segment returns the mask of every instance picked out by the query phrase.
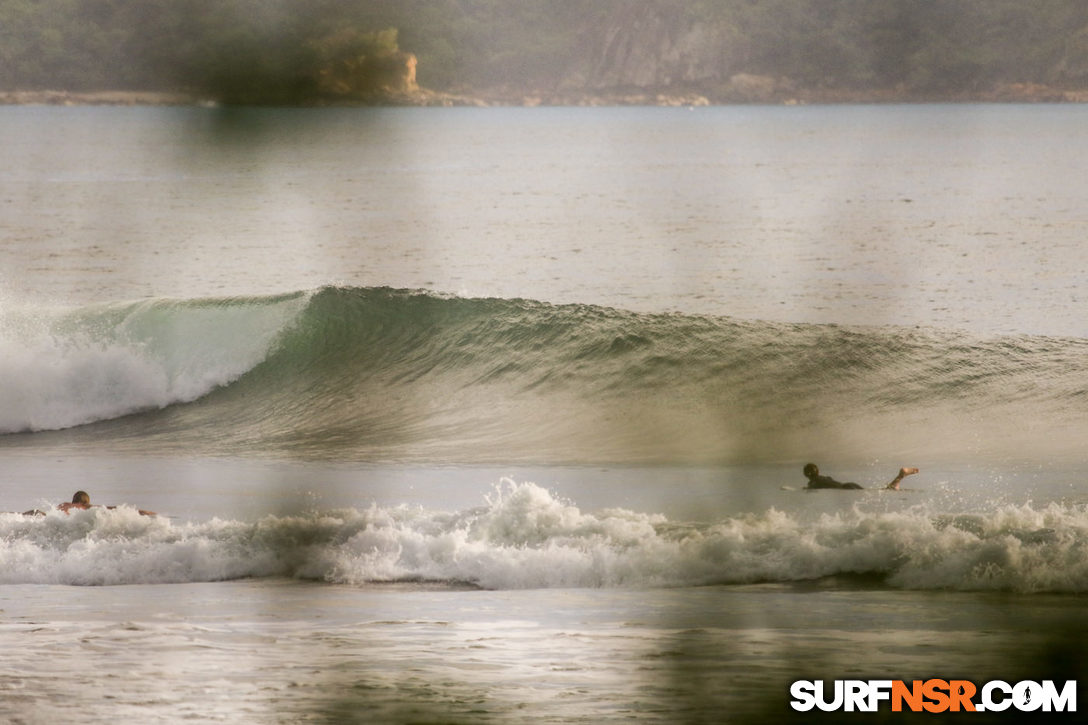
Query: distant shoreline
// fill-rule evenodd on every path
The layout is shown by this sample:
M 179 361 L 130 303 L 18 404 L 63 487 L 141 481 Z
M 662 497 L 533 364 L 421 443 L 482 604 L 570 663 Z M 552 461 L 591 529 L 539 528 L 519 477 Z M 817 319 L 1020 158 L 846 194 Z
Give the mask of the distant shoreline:
M 91 106 L 188 106 L 253 105 L 295 107 L 406 107 L 528 107 L 549 106 L 568 107 L 637 106 L 686 107 L 732 105 L 797 105 L 965 103 L 1088 103 L 1088 89 L 1064 89 L 1034 84 L 1007 84 L 982 92 L 938 94 L 925 94 L 897 89 L 864 91 L 835 89 L 793 89 L 789 92 L 769 89 L 706 94 L 697 90 L 645 89 L 586 91 L 517 91 L 505 89 L 450 93 L 425 90 L 379 94 L 366 97 L 333 97 L 313 99 L 300 102 L 222 103 L 208 97 L 186 92 L 163 91 L 102 90 L 98 91 L 27 90 L 0 91 L 0 105 Z
M 0 91 L 0 105 L 96 106 L 145 106 L 196 105 L 208 103 L 190 94 L 169 92 L 145 91 L 127 91 L 110 90 L 86 92 L 51 90 L 16 90 L 12 91 Z

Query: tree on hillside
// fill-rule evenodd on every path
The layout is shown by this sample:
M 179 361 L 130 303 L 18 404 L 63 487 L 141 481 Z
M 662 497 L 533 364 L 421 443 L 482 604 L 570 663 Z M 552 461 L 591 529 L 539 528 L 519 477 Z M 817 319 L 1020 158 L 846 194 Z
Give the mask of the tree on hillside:
M 398 32 L 395 28 L 366 33 L 353 28 L 346 28 L 310 43 L 315 52 L 315 72 L 317 92 L 322 95 L 337 97 L 363 97 L 377 93 L 402 93 L 417 90 L 416 75 L 416 57 L 399 49 L 397 40 Z
M 0 89 L 108 89 L 187 90 L 238 103 L 297 103 L 324 97 L 366 97 L 381 88 L 411 87 L 408 52 L 418 58 L 419 85 L 438 90 L 480 91 L 499 87 L 513 93 L 555 89 L 598 91 L 625 85 L 664 88 L 686 86 L 725 87 L 736 73 L 791 80 L 785 87 L 821 89 L 900 89 L 936 96 L 975 91 L 1010 83 L 1088 84 L 1088 4 L 1082 0 L 643 0 L 267 0 L 0 0 Z

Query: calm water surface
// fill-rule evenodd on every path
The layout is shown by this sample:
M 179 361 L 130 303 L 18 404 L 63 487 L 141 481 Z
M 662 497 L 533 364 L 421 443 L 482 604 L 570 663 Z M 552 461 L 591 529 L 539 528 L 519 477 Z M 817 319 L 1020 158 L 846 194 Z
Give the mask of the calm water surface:
M 9 300 L 82 302 L 155 296 L 187 297 L 292 291 L 328 284 L 422 288 L 471 296 L 514 297 L 787 321 L 919 325 L 1001 332 L 1082 336 L 1086 191 L 1082 171 L 1088 164 L 1088 107 L 964 105 L 781 108 L 443 109 L 231 110 L 204 109 L 8 108 L 0 109 L 0 130 L 10 142 L 0 150 L 1 284 Z

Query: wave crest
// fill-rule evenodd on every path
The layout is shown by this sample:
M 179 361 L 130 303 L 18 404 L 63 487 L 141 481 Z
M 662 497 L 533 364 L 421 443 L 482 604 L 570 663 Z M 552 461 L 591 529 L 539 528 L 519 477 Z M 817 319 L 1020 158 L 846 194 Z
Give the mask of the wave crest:
M 179 448 L 204 454 L 273 454 L 336 460 L 575 463 L 711 463 L 845 458 L 952 459 L 1026 456 L 1035 460 L 1080 456 L 1088 411 L 1083 380 L 1088 372 L 1088 340 L 1034 337 L 973 339 L 947 332 L 890 328 L 850 329 L 827 325 L 794 325 L 677 314 L 641 314 L 587 305 L 554 305 L 526 300 L 464 299 L 403 290 L 331 287 L 272 298 L 145 302 L 101 307 L 45 317 L 28 326 L 0 323 L 0 432 L 62 428 L 115 417 L 123 419 L 71 437 L 93 443 L 130 441 L 145 451 Z M 131 421 L 122 417 L 139 410 L 156 412 Z
M 0 322 L 0 433 L 62 429 L 195 400 L 214 389 L 231 383 L 264 359 L 277 338 L 306 304 L 304 294 L 277 299 L 176 301 L 157 300 L 54 311 L 6 310 Z

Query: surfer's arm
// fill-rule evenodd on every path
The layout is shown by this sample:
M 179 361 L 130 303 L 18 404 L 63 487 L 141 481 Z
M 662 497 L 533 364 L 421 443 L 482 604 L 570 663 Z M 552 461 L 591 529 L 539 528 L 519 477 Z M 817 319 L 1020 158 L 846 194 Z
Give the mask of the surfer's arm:
M 920 469 L 912 467 L 902 467 L 898 474 L 885 488 L 885 490 L 899 490 L 899 483 L 904 477 L 918 473 Z

